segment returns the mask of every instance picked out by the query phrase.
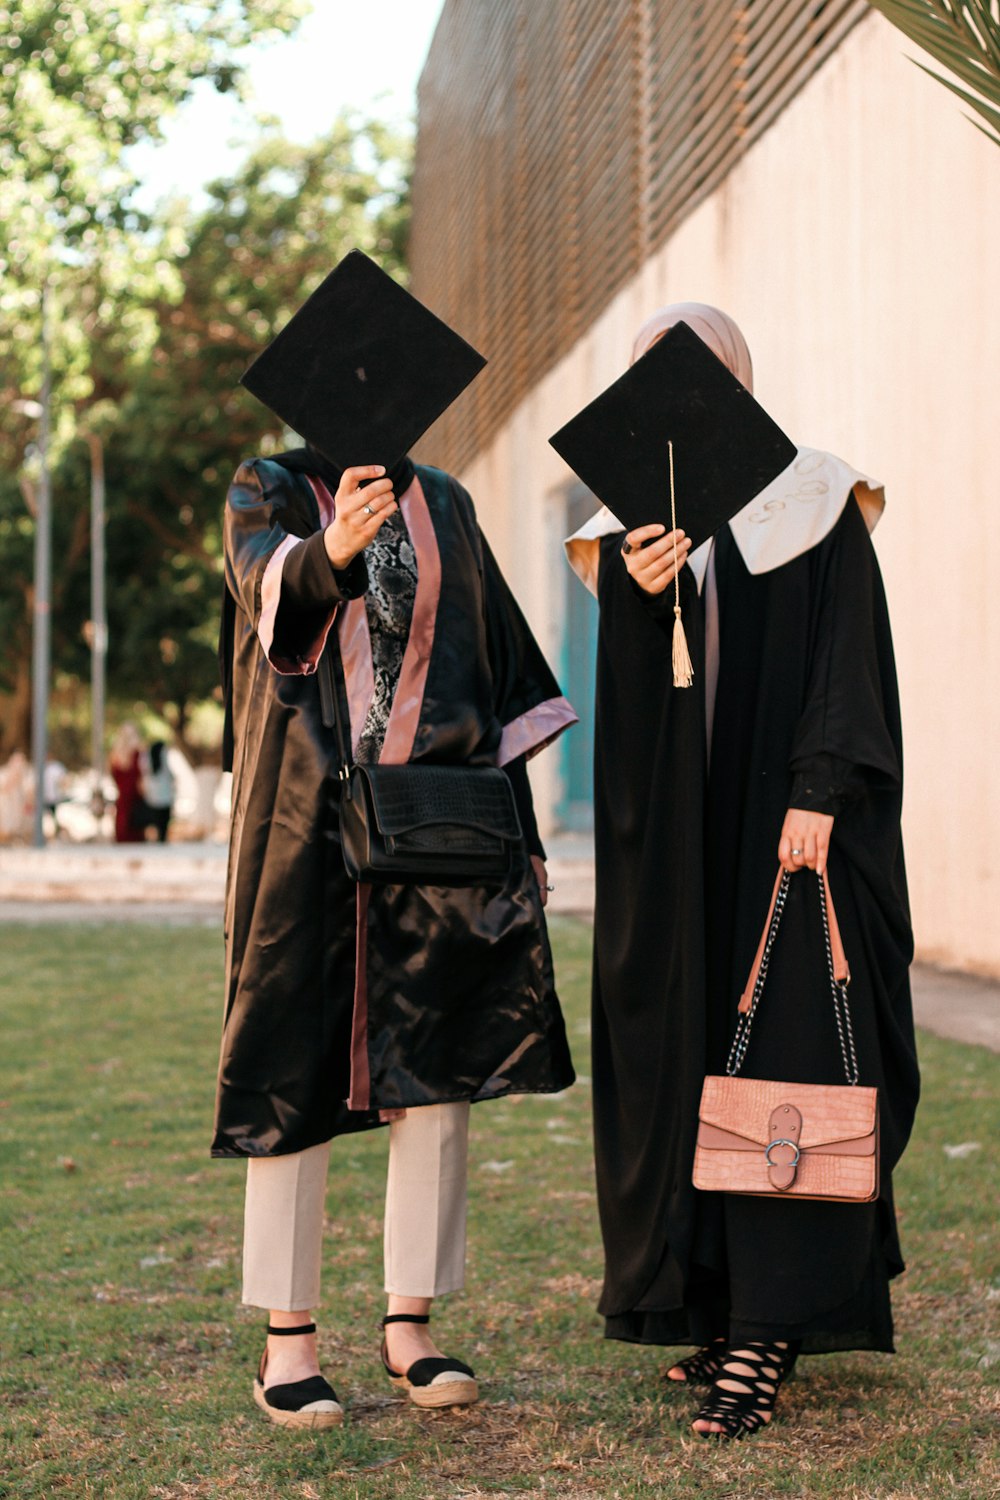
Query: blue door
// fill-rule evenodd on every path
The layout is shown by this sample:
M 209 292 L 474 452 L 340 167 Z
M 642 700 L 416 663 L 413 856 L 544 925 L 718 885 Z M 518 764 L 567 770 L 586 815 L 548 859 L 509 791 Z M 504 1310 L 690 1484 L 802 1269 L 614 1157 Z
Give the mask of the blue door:
M 561 796 L 557 809 L 561 826 L 570 831 L 590 831 L 593 827 L 593 762 L 594 712 L 598 614 L 597 602 L 571 570 L 565 566 L 560 659 L 560 678 L 564 692 L 579 716 L 580 724 L 561 737 Z M 590 490 L 575 483 L 567 493 L 565 512 L 566 535 L 573 534 L 600 506 Z

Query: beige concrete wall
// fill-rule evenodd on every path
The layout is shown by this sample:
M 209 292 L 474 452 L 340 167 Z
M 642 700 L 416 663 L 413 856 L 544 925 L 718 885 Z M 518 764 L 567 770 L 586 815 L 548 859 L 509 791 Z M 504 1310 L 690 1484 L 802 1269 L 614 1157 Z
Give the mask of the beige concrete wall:
M 546 437 L 626 366 L 633 331 L 650 310 L 666 301 L 694 299 L 717 303 L 737 316 L 754 354 L 758 396 L 800 443 L 830 449 L 886 483 L 890 506 L 875 537 L 893 616 L 906 734 L 906 839 L 918 949 L 929 960 L 1000 974 L 1000 531 L 996 456 L 1000 424 L 1000 151 L 964 120 L 958 101 L 906 60 L 915 49 L 873 12 L 708 201 L 696 210 L 565 359 L 523 403 L 491 446 L 465 474 L 486 526 L 540 636 L 554 654 L 558 641 L 559 558 L 556 498 L 569 477 Z M 537 761 L 536 788 L 543 807 L 555 796 L 556 757 Z

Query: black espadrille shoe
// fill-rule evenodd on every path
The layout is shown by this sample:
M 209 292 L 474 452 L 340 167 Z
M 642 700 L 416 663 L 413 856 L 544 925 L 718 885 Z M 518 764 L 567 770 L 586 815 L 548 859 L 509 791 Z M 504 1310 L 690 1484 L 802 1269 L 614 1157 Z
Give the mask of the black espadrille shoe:
M 325 1430 L 341 1424 L 344 1419 L 344 1411 L 334 1390 L 322 1376 L 318 1375 L 294 1382 L 265 1388 L 264 1381 L 267 1359 L 266 1347 L 254 1382 L 253 1393 L 255 1402 L 274 1423 L 283 1426 L 315 1430 Z M 316 1332 L 315 1322 L 291 1328 L 268 1326 L 267 1334 L 278 1336 L 304 1335 Z
M 425 1357 L 414 1362 L 404 1373 L 394 1370 L 388 1362 L 386 1341 L 383 1337 L 381 1348 L 381 1358 L 384 1369 L 393 1384 L 408 1393 L 409 1400 L 420 1408 L 438 1408 L 471 1405 L 478 1400 L 479 1393 L 473 1370 L 463 1363 L 450 1357 Z M 383 1332 L 387 1325 L 396 1322 L 427 1324 L 430 1320 L 428 1315 L 392 1314 L 383 1318 L 379 1325 Z

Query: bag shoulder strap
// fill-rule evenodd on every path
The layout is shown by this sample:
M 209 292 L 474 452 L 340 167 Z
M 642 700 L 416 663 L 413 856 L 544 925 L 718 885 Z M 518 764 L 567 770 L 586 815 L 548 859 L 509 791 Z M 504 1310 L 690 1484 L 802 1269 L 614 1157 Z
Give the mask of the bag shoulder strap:
M 334 635 L 332 631 L 318 662 L 318 680 L 321 708 L 321 719 L 325 728 L 334 728 L 339 764 L 338 773 L 339 779 L 346 782 L 349 778 L 352 764 L 348 751 L 344 727 L 340 708 L 334 650 L 332 643 Z
M 850 970 L 843 944 L 832 896 L 828 874 L 823 876 L 823 884 L 834 976 L 838 983 L 847 985 L 850 981 Z M 759 944 L 747 982 L 739 1002 L 738 1011 L 742 1014 L 749 1013 L 775 911 L 779 893 L 785 872 L 783 868 L 779 867 L 769 908 Z

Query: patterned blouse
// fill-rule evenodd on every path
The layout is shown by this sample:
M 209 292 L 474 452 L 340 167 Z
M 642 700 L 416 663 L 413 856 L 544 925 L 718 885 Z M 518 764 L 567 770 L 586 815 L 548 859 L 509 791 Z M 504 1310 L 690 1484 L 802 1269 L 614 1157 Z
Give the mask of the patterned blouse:
M 365 602 L 373 656 L 374 688 L 372 700 L 358 743 L 355 757 L 358 763 L 376 763 L 381 752 L 411 626 L 418 576 L 417 561 L 402 512 L 397 510 L 381 527 L 364 552 L 370 582 Z

